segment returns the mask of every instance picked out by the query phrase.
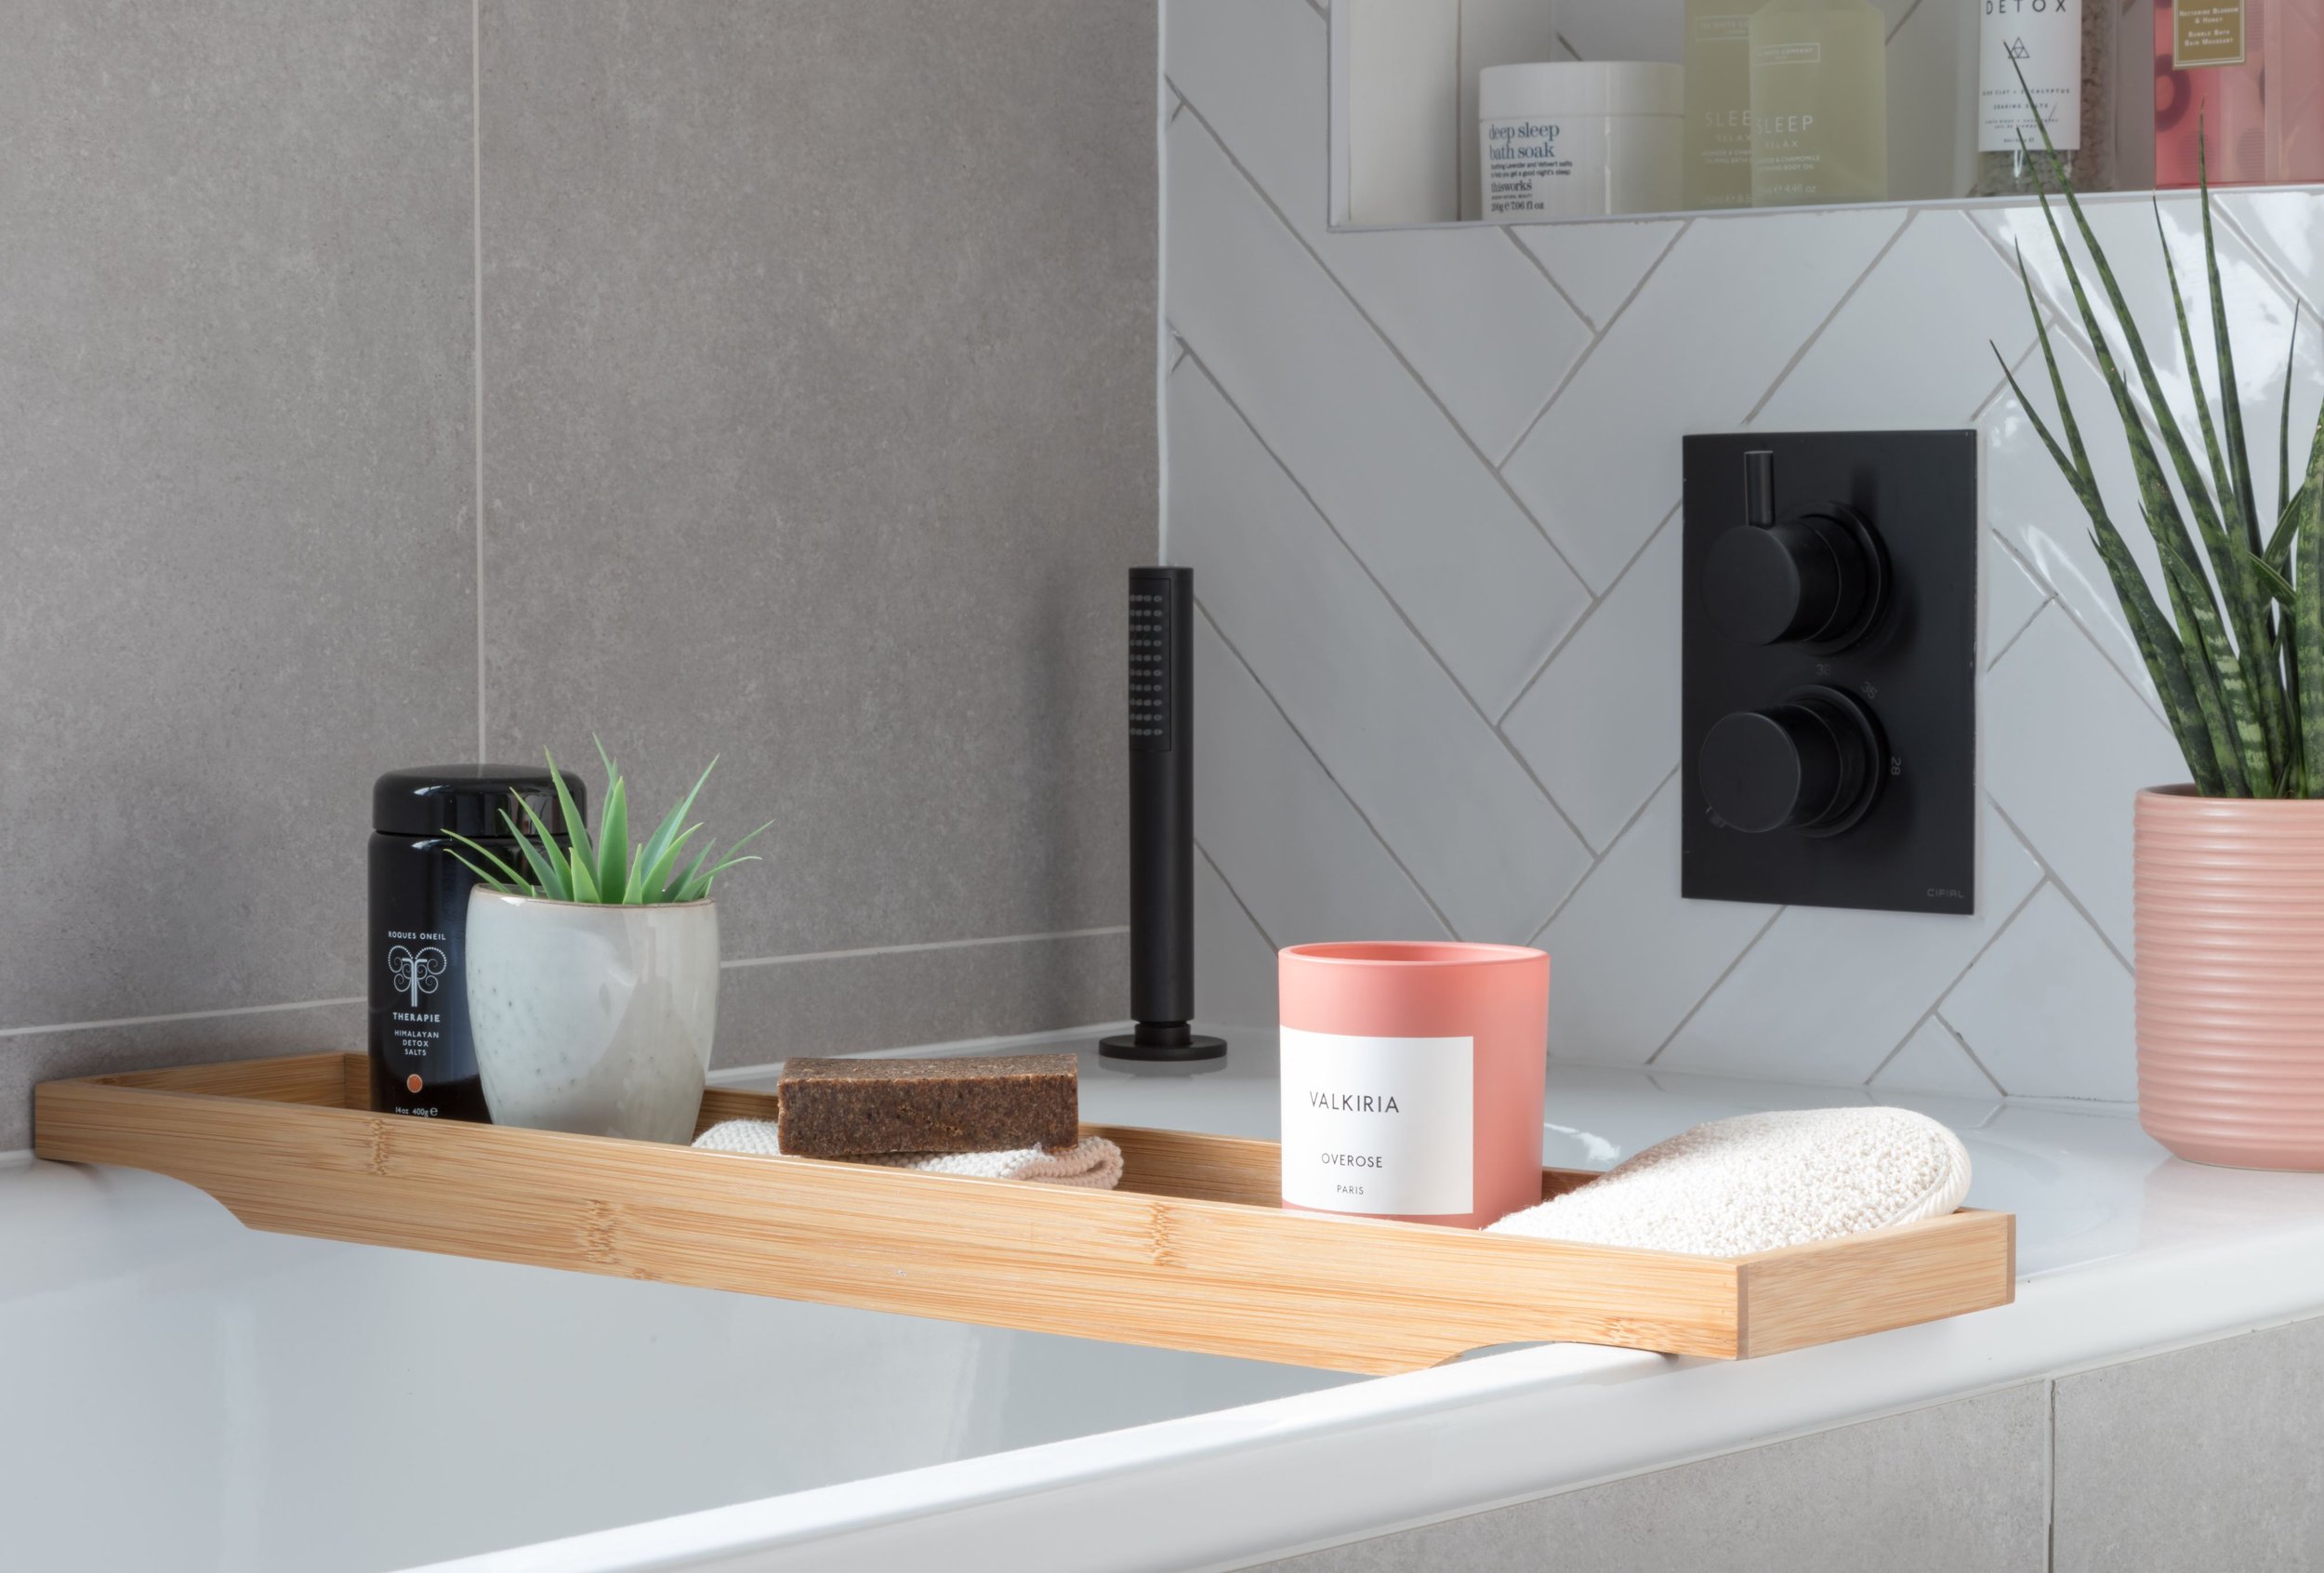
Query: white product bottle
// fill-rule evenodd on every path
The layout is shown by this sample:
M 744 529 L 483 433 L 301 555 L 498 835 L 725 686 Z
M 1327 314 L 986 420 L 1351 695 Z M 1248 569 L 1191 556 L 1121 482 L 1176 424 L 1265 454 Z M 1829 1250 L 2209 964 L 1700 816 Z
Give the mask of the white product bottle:
M 1978 175 L 1972 195 L 1998 195 L 2036 191 L 2044 176 L 2056 181 L 2046 162 L 2042 130 L 2063 158 L 2062 174 L 2082 189 L 2102 188 L 2110 152 L 2115 16 L 2110 7 L 2092 0 L 1974 0 L 1980 7 L 1977 123 Z

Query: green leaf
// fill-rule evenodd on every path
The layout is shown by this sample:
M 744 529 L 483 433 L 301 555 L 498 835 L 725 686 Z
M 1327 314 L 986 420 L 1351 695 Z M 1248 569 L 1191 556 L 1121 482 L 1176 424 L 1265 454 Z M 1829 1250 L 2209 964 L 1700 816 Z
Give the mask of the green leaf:
M 2258 550 L 2258 511 L 2248 451 L 2213 227 L 2212 205 L 2206 172 L 2201 181 L 2199 209 L 2201 214 L 2207 277 L 2216 353 L 2224 437 L 2233 473 L 2232 499 L 2245 525 L 2247 547 Z M 2230 495 L 2223 491 L 2223 502 Z
M 574 901 L 584 904 L 602 904 L 590 864 L 581 846 L 576 843 L 570 851 L 570 879 Z
M 2238 570 L 2228 596 L 2238 608 L 2238 640 L 2252 704 L 2260 720 L 2274 783 L 2280 783 L 2298 742 L 2288 727 L 2279 681 L 2270 681 L 2271 665 L 2280 674 L 2280 657 L 2276 654 L 2276 632 L 2267 600 L 2250 559 L 2262 549 L 2261 528 L 2214 233 L 2212 205 L 2206 175 L 2202 181 L 2199 204 L 2224 434 L 2233 483 L 2220 486 L 2223 511 L 2240 538 L 2226 554 Z M 2187 362 L 2192 375 L 2195 363 L 2191 353 Z M 2291 381 L 2287 377 L 2286 399 L 2289 403 Z
M 2307 482 L 2304 480 L 2279 515 L 2276 527 L 2265 549 L 2264 555 L 2271 566 L 2280 575 L 2290 575 L 2292 543 L 2297 534 L 2308 495 Z
M 601 742 L 597 745 L 609 784 L 598 836 L 598 855 L 594 874 L 601 901 L 609 905 L 621 905 L 625 890 L 625 874 L 629 853 L 626 785 Z
M 2223 794 L 2226 784 L 2208 721 L 2190 678 L 2180 640 L 2156 602 L 2146 577 L 2129 552 L 2126 541 L 2108 521 L 2092 534 L 2122 606 L 2199 791 L 2210 797 Z
M 2275 778 L 2274 765 L 2266 755 L 2259 724 L 2244 678 L 2212 608 L 2203 597 L 2206 588 L 2199 568 L 2175 559 L 2165 559 L 2166 578 L 2199 705 L 2203 707 L 2222 771 L 2232 796 L 2257 797 Z
M 456 832 L 447 832 L 447 838 L 469 849 L 491 866 L 491 872 L 456 849 L 448 847 L 444 851 L 469 870 L 480 882 L 500 893 L 513 895 L 532 895 L 536 893 L 532 885 L 504 860 L 491 850 Z
M 632 882 L 641 903 L 655 904 L 667 901 L 670 884 L 670 876 L 684 844 L 701 826 L 696 825 L 688 827 L 670 841 L 651 865 L 643 866 Z
M 531 884 L 519 872 L 491 849 L 456 832 L 446 831 L 447 839 L 456 842 L 491 865 L 496 872 L 497 882 L 522 886 Z M 474 871 L 476 866 L 460 853 L 446 848 Z
M 534 882 L 552 899 L 564 900 L 565 880 L 562 871 L 554 856 L 536 847 L 505 809 L 500 812 L 500 817 L 534 876 Z M 523 804 L 522 797 L 517 797 L 518 803 Z
M 2252 565 L 2263 588 L 2273 598 L 2288 607 L 2294 603 L 2297 593 L 2290 579 L 2264 558 L 2253 553 Z
M 691 893 L 681 893 L 677 899 L 681 902 L 705 899 L 709 895 L 715 877 L 727 868 L 742 864 L 762 861 L 756 853 L 745 856 L 727 858 L 701 875 L 697 885 L 690 885 Z
M 2153 420 L 2217 579 L 2239 642 L 2206 638 L 2208 658 L 2237 664 L 2247 693 L 2267 688 L 2258 656 L 2267 644 L 2263 603 L 2242 554 L 2233 547 L 2219 509 L 2235 507 L 2233 488 L 2215 501 L 2193 458 L 2105 251 L 2068 181 L 2060 181 L 2063 195 L 2092 260 L 2151 411 Z M 2146 425 L 2107 345 L 2057 220 L 2046 185 L 2040 196 L 2041 209 L 2132 446 L 2143 505 L 2166 562 L 2176 556 L 2191 566 L 2199 557 L 2146 430 Z M 2281 752 L 2280 717 L 2273 701 L 2259 707 L 2262 741 Z M 2207 582 L 2194 601 L 2198 613 L 2209 608 L 2209 622 L 2219 621 L 2218 605 Z M 2165 266 L 2172 271 L 2173 309 L 2184 325 L 2184 308 L 2166 245 Z M 2216 249 L 2207 249 L 2207 271 L 2217 273 Z M 2044 143 L 2055 158 L 2048 130 L 2036 114 Z M 2200 391 L 2189 339 L 2189 373 Z M 2273 769 L 2262 769 L 2259 780 L 2273 780 Z
M 2308 445 L 2308 506 L 2304 509 L 2299 543 L 2299 594 L 2291 613 L 2291 639 L 2299 677 L 2299 694 L 2324 694 L 2324 410 L 2317 415 L 2317 435 Z M 2324 727 L 2304 727 L 2300 761 L 2305 771 L 2305 796 L 2324 796 Z
M 2291 335 L 2286 356 L 2288 373 L 2285 397 L 2279 410 L 2278 452 L 2278 472 L 2279 478 L 2278 505 L 2278 533 L 2282 528 L 2282 522 L 2291 512 L 2291 499 L 2287 494 L 2291 485 L 2291 473 L 2289 464 L 2289 433 L 2291 423 L 2290 370 L 2296 366 L 2296 350 L 2300 312 L 2296 305 L 2292 314 Z M 2276 556 L 2272 541 L 2266 551 L 2271 560 Z
M 572 899 L 569 870 L 559 843 L 529 800 L 512 791 L 512 796 L 538 835 L 537 850 L 520 834 L 520 839 L 547 894 L 552 899 L 563 901 Z
M 568 835 L 571 858 L 570 882 L 576 901 L 596 901 L 596 896 L 580 894 L 584 887 L 581 876 L 594 868 L 596 856 L 585 818 L 574 801 L 551 754 L 545 748 L 554 789 Z M 593 878 L 587 888 L 594 890 Z
M 486 871 L 456 850 L 446 848 L 445 853 L 468 869 L 476 879 L 478 884 L 497 893 L 514 896 L 528 896 L 535 893 L 529 885 L 512 886 Z
M 2185 651 L 2106 509 L 2073 414 L 2045 319 L 2033 296 L 2020 252 L 2017 260 L 2023 288 L 2067 442 L 2063 449 L 1996 346 L 1995 353 L 2014 395 L 2092 521 L 2093 538 L 2199 789 L 2216 796 L 2225 784 L 2210 726 L 2188 672 Z
M 662 903 L 673 904 L 698 899 L 698 894 L 688 894 L 706 887 L 707 879 L 701 872 L 717 844 L 714 839 L 705 845 L 686 870 L 664 889 L 661 898 Z
M 2199 425 L 2211 469 L 2213 487 L 2223 502 L 2233 498 L 2233 485 L 2227 461 L 2223 453 L 2204 388 L 2199 359 L 2192 337 L 2191 328 L 2157 196 L 2151 200 L 2159 245 L 2166 271 L 2166 279 Z
M 677 845 L 699 825 L 681 833 L 679 829 L 718 761 L 715 756 L 686 795 L 665 817 L 645 844 L 643 861 L 650 890 L 660 891 L 675 860 Z
M 679 900 L 701 899 L 708 894 L 714 877 L 728 868 L 743 863 L 761 861 L 756 854 L 746 856 L 735 855 L 743 846 L 754 839 L 774 822 L 769 821 L 744 836 L 727 849 L 729 855 L 698 876 L 689 875 L 690 887 L 698 877 L 700 886 L 693 896 L 680 895 Z

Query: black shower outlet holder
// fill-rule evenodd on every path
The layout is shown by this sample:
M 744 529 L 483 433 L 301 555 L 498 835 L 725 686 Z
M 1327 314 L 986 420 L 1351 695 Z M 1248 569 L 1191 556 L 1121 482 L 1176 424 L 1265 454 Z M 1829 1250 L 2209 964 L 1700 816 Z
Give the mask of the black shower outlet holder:
M 1857 433 L 1761 433 L 1687 436 L 1684 441 L 1682 892 L 1687 898 L 1959 915 L 1975 910 L 1977 612 L 1979 505 L 1977 434 L 1970 430 Z M 1860 635 L 1833 649 L 1829 639 L 1756 644 L 1730 630 L 1754 620 L 1715 603 L 1736 593 L 1732 547 L 1713 568 L 1713 547 L 1727 531 L 1752 526 L 1746 487 L 1754 452 L 1770 455 L 1774 497 L 1759 510 L 1778 522 L 1817 513 L 1821 526 L 1868 524 L 1877 543 L 1876 607 Z M 1755 831 L 1740 828 L 1714 806 L 1714 798 L 1757 809 L 1795 779 L 1789 763 L 1776 787 L 1736 779 L 1766 760 L 1751 751 L 1784 730 L 1766 718 L 1806 725 L 1789 705 L 1806 695 L 1825 696 L 1813 709 L 1831 721 L 1835 692 L 1851 703 L 1844 725 L 1805 730 L 1847 733 L 1846 747 L 1877 749 L 1877 759 L 1852 759 L 1851 783 L 1870 764 L 1877 788 L 1847 813 Z M 1724 720 L 1731 723 L 1713 748 L 1705 742 Z M 1789 740 L 1767 745 L 1789 760 Z

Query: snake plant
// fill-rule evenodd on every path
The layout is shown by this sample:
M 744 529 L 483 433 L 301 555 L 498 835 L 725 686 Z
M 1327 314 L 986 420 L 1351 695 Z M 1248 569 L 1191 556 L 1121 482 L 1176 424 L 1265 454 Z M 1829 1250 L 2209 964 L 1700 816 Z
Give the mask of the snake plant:
M 2311 437 L 2301 485 L 2291 488 L 2290 375 L 2278 436 L 2278 484 L 2273 510 L 2264 514 L 2255 489 L 2228 328 L 2199 127 L 2202 231 L 2217 384 L 2216 421 L 2167 241 L 2163 253 L 2203 456 L 2199 464 L 2159 380 L 2111 266 L 2057 160 L 2056 149 L 2035 112 L 2047 161 L 2039 159 L 2041 206 L 2077 308 L 2129 446 L 2145 524 L 2161 558 L 2164 601 L 2159 600 L 2106 509 L 2020 254 L 2019 270 L 2054 397 L 2062 442 L 2034 408 L 2004 359 L 2004 373 L 2031 423 L 2092 520 L 2093 537 L 2195 783 L 2205 797 L 2324 798 L 2324 527 L 2317 509 L 2324 497 L 2324 414 Z M 2143 416 L 2062 232 L 2052 195 L 2060 195 L 2085 245 L 2147 406 Z
M 678 859 L 701 825 L 685 825 L 686 816 L 718 760 L 714 759 L 691 789 L 641 844 L 629 843 L 628 799 L 625 781 L 601 742 L 597 744 L 608 782 L 599 832 L 594 841 L 550 755 L 548 762 L 571 843 L 561 846 L 533 805 L 517 793 L 510 796 L 530 823 L 531 834 L 504 808 L 500 815 L 531 878 L 489 848 L 454 832 L 450 838 L 469 850 L 451 852 L 484 886 L 504 894 L 603 905 L 679 904 L 707 899 L 715 876 L 740 863 L 759 861 L 756 855 L 738 855 L 740 848 L 770 826 L 763 825 L 727 849 L 726 855 L 713 862 L 715 842 L 706 843 L 682 869 Z

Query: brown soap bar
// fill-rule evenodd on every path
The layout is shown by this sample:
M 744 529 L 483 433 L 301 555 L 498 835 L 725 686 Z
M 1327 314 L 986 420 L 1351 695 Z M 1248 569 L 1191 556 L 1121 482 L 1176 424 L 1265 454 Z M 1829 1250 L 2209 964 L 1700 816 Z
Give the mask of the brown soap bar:
M 786 1064 L 778 1083 L 778 1138 L 783 1154 L 805 1157 L 842 1157 L 916 1153 L 955 1153 L 1072 1146 L 1078 1141 L 1077 1065 L 1072 1053 L 942 1059 L 793 1059 Z

